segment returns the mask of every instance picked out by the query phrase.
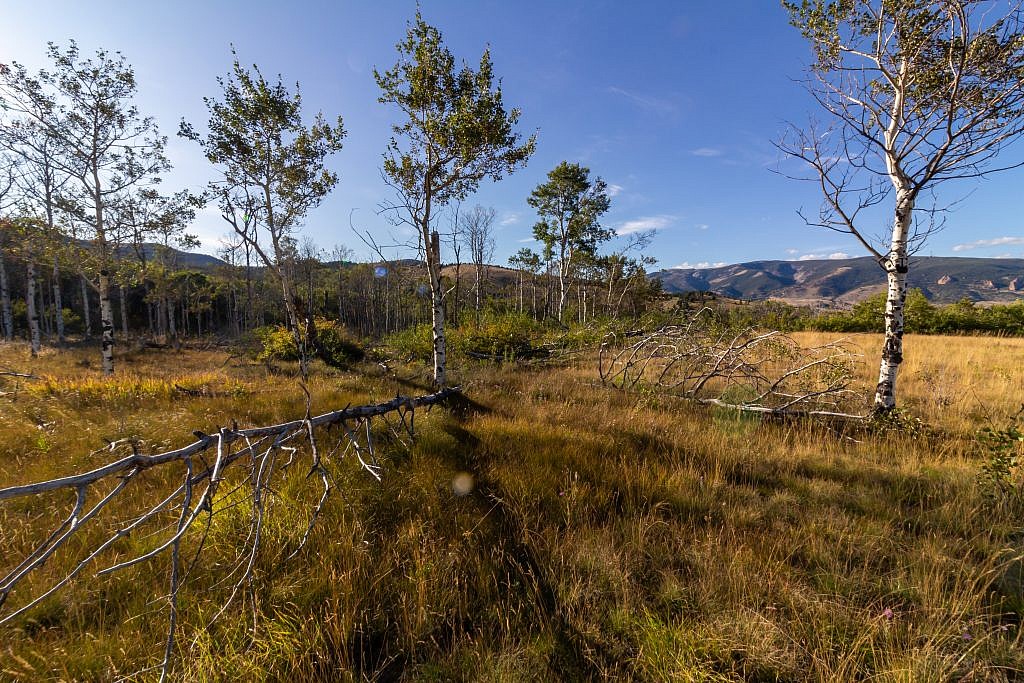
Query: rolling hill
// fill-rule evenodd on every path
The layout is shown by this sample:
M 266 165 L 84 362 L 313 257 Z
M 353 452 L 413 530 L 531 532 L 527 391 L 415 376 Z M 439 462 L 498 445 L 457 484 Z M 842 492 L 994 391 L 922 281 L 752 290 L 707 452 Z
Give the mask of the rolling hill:
M 757 261 L 711 268 L 675 268 L 655 272 L 650 276 L 661 281 L 666 292 L 707 291 L 738 299 L 780 299 L 800 304 L 844 306 L 885 289 L 885 275 L 871 256 L 840 260 L 776 261 Z M 909 286 L 921 289 L 930 300 L 939 303 L 949 303 L 965 298 L 980 302 L 1006 302 L 1024 299 L 1024 259 L 965 258 L 957 257 L 916 257 L 911 260 Z

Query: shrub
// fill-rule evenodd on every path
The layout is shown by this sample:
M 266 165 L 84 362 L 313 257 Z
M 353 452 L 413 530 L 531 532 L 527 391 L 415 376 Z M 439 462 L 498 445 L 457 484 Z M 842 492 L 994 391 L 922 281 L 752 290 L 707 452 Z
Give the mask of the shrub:
M 532 356 L 536 354 L 538 349 L 534 342 L 540 338 L 541 327 L 531 316 L 515 313 L 509 313 L 504 315 L 490 314 L 484 317 L 479 326 L 465 325 L 455 330 L 452 336 L 452 347 L 462 355 L 500 360 L 513 360 Z
M 317 331 L 321 348 L 325 356 L 322 360 L 332 366 L 337 366 L 361 360 L 365 357 L 365 351 L 359 343 L 352 339 L 343 325 L 339 322 L 321 319 L 317 321 Z
M 981 479 L 988 494 L 995 497 L 1020 498 L 1022 485 L 1020 478 L 1021 465 L 1024 454 L 1024 421 L 1020 412 L 1003 428 L 983 427 L 977 434 L 977 441 L 986 458 L 981 470 Z
M 365 352 L 361 346 L 349 336 L 343 325 L 335 321 L 324 319 L 316 319 L 317 335 L 322 352 L 321 359 L 329 365 L 339 366 L 360 360 L 365 356 Z M 293 334 L 284 327 L 277 326 L 257 329 L 256 334 L 262 347 L 258 355 L 259 360 L 271 360 L 294 361 L 299 360 L 299 354 Z
M 433 350 L 431 325 L 427 323 L 421 323 L 387 336 L 384 341 L 385 345 L 390 348 L 395 355 L 400 357 L 427 361 L 432 358 Z

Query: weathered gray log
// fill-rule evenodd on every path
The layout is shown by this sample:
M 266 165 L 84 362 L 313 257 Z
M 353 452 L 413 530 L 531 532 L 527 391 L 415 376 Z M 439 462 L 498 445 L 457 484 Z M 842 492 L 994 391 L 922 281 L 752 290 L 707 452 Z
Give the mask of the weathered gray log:
M 179 449 L 157 454 L 133 454 L 84 473 L 30 484 L 0 489 L 0 500 L 4 500 L 66 488 L 80 489 L 107 477 L 123 472 L 136 471 L 171 462 L 184 460 L 218 445 L 219 436 L 197 433 L 198 440 Z M 450 387 L 432 394 L 415 397 L 397 397 L 387 402 L 332 411 L 310 418 L 309 423 L 313 428 L 341 423 L 345 421 L 378 416 L 403 408 L 413 408 L 437 404 L 456 394 L 461 393 L 461 387 Z M 243 429 L 220 429 L 223 446 L 241 439 L 261 438 L 281 435 L 301 428 L 308 423 L 305 419 L 300 419 L 276 425 Z

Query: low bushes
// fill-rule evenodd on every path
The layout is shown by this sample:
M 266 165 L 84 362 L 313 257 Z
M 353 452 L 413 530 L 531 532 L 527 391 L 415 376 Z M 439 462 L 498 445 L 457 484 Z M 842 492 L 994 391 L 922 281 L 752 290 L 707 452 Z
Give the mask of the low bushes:
M 340 322 L 324 319 L 316 319 L 316 326 L 320 354 L 310 350 L 309 356 L 317 355 L 330 366 L 340 366 L 363 359 L 366 353 L 361 345 L 352 338 Z M 260 343 L 259 360 L 269 360 L 294 361 L 299 360 L 299 352 L 293 333 L 283 327 L 264 327 L 255 332 Z

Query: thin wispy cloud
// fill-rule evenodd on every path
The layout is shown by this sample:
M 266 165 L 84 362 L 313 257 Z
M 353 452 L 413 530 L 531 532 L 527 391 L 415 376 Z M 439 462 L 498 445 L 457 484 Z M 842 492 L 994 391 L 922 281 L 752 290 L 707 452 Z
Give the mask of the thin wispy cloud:
M 700 230 L 706 230 L 710 228 L 709 224 L 701 223 L 697 223 L 694 227 Z
M 825 253 L 809 253 L 801 255 L 796 259 L 799 261 L 822 260 L 842 260 L 852 258 L 847 252 L 840 252 Z
M 517 212 L 506 212 L 503 216 L 499 223 L 500 226 L 507 226 L 515 224 L 519 222 L 520 216 Z
M 611 183 L 607 187 L 607 195 L 613 198 L 621 194 L 624 189 L 623 186 L 616 184 Z
M 674 267 L 674 269 L 694 269 L 698 270 L 703 269 L 723 267 L 728 264 L 725 262 L 713 262 L 703 261 L 696 263 L 684 262 Z
M 539 241 L 532 237 L 527 237 L 529 238 L 525 238 L 517 240 L 518 243 L 522 243 L 523 244 L 536 242 Z
M 690 154 L 694 156 L 708 158 L 720 157 L 724 152 L 720 149 L 709 147 L 702 147 L 690 151 Z
M 953 252 L 961 252 L 981 248 L 1012 245 L 1024 245 L 1024 237 L 1005 236 L 996 238 L 979 240 L 968 243 L 956 244 L 952 249 Z
M 665 229 L 673 224 L 675 217 L 668 215 L 659 215 L 638 218 L 624 222 L 615 231 L 617 235 L 622 236 L 644 231 Z
M 614 86 L 608 86 L 607 92 L 623 97 L 644 109 L 662 114 L 677 114 L 678 108 L 675 104 L 668 100 L 654 96 L 635 92 Z

